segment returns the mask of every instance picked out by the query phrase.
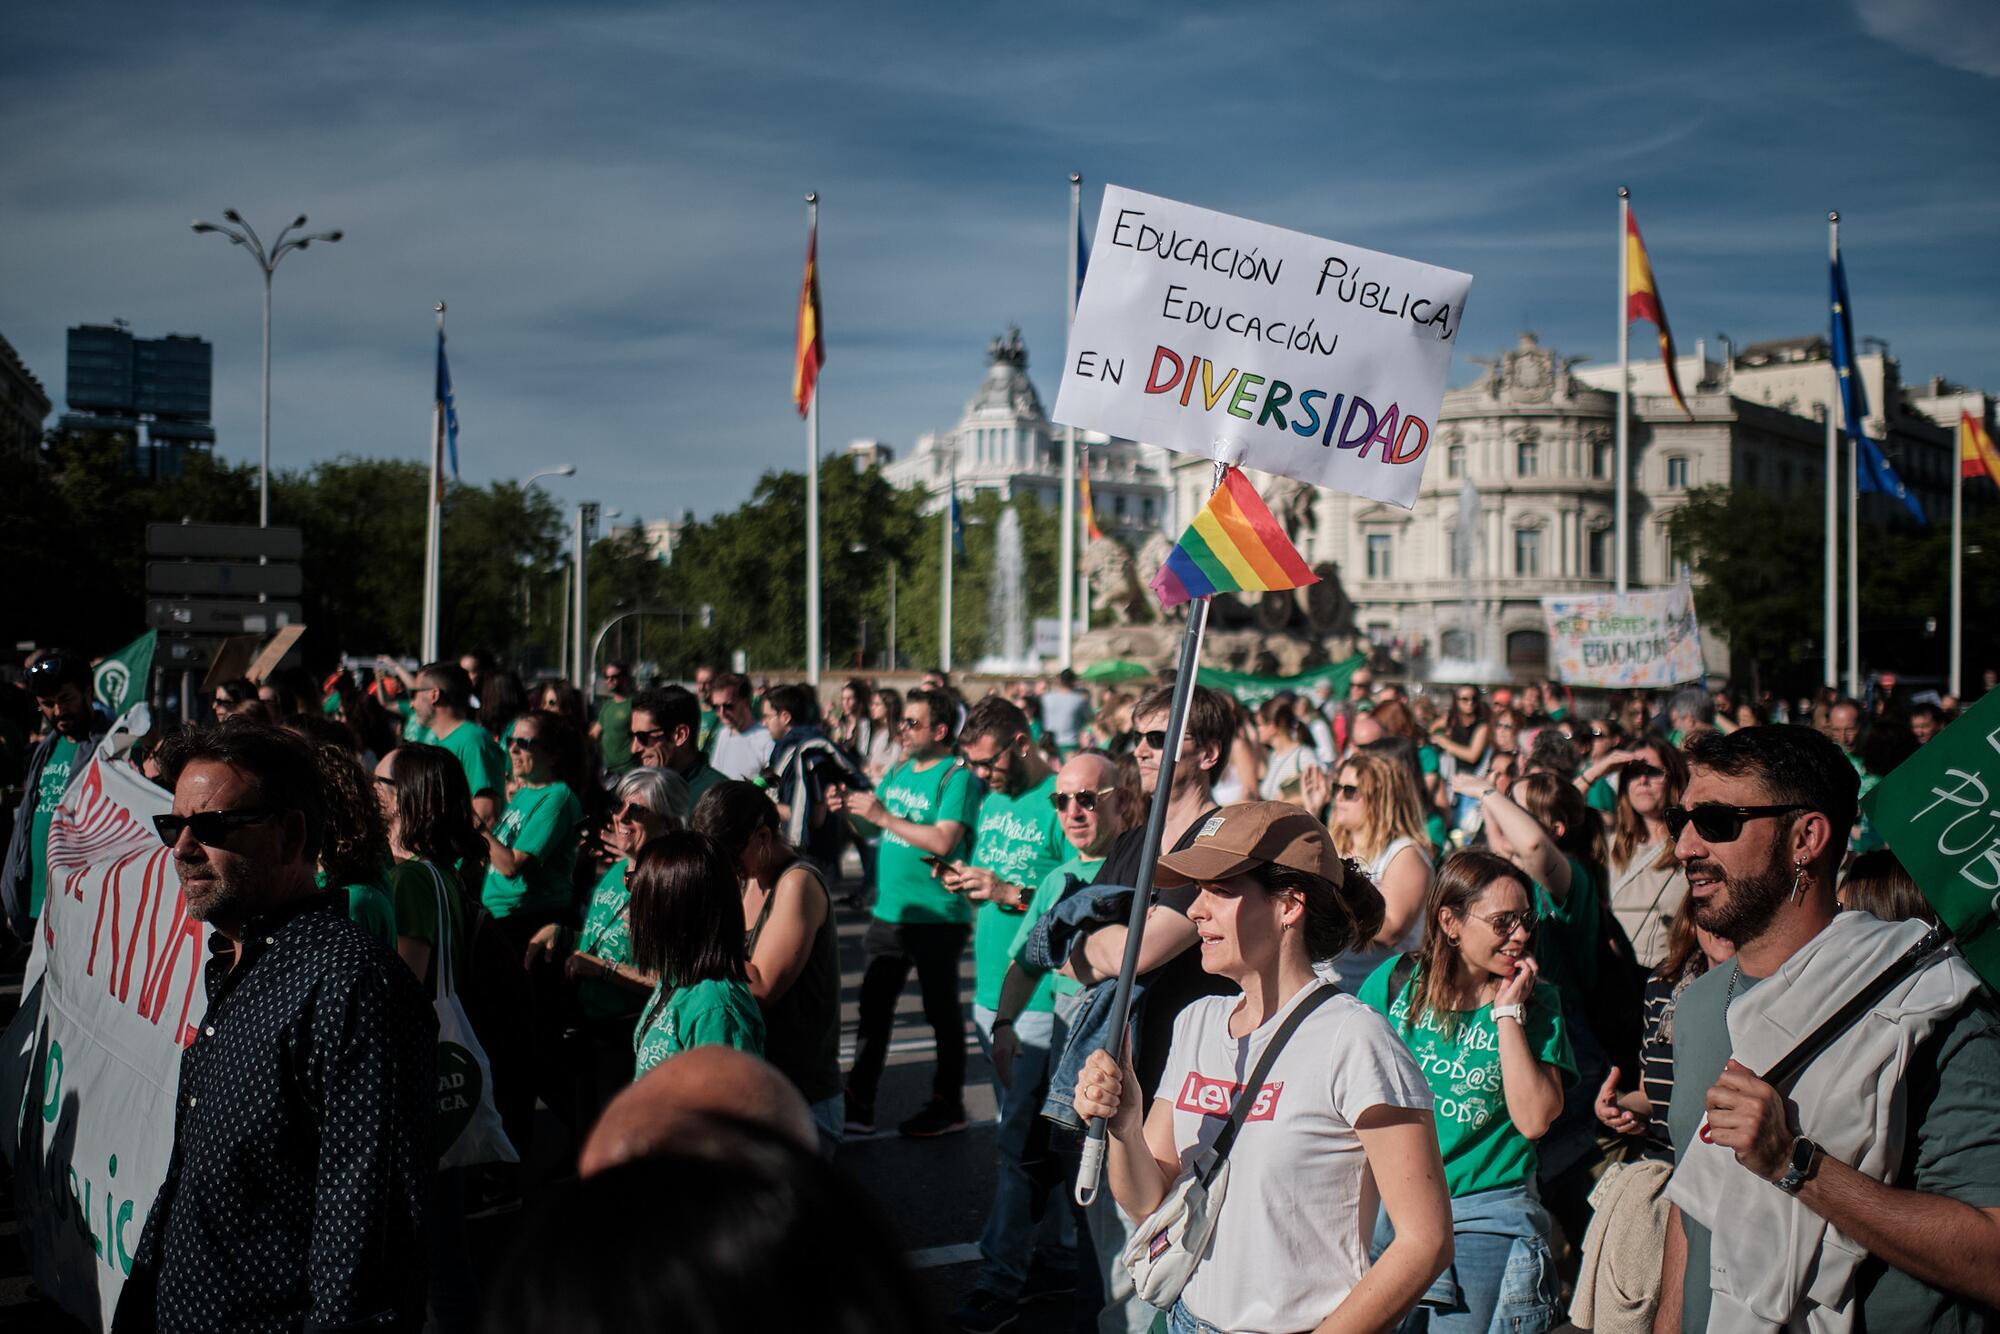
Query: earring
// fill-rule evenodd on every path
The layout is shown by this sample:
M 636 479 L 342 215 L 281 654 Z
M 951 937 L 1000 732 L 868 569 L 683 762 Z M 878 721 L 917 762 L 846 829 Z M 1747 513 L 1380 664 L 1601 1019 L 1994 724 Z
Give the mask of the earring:
M 1790 892 L 1790 901 L 1795 904 L 1799 901 L 1804 892 L 1806 884 L 1806 867 L 1804 863 L 1799 863 L 1796 868 L 1795 880 Z

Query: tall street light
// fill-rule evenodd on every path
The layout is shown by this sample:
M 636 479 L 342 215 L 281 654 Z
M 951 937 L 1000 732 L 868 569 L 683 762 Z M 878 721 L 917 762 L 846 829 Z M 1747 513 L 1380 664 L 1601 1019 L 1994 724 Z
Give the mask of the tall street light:
M 523 481 L 522 486 L 524 491 L 532 489 L 538 481 L 546 477 L 573 477 L 577 470 L 573 464 L 565 464 L 557 467 L 541 470 L 530 475 Z
M 343 231 L 292 235 L 307 225 L 307 217 L 302 213 L 279 233 L 268 251 L 254 230 L 233 207 L 223 212 L 227 225 L 218 225 L 202 221 L 193 222 L 192 229 L 196 234 L 215 233 L 225 236 L 235 245 L 244 247 L 256 262 L 263 277 L 263 310 L 260 492 L 259 527 L 267 527 L 269 519 L 271 311 L 272 276 L 278 263 L 291 251 L 305 249 L 314 241 L 333 243 L 342 240 Z
M 558 477 L 567 478 L 575 476 L 577 471 L 575 465 L 566 463 L 555 467 L 540 470 L 529 475 L 521 484 L 524 494 L 533 489 L 544 478 Z M 524 629 L 532 624 L 532 613 L 528 580 L 523 579 L 523 621 Z M 567 616 L 559 631 L 559 638 L 566 642 L 567 628 Z M 566 657 L 566 653 L 559 653 L 559 658 Z

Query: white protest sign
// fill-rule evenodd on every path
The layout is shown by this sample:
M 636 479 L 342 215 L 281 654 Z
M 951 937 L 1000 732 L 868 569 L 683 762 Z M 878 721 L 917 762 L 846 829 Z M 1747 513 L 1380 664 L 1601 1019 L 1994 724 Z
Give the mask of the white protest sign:
M 1471 278 L 1465 274 L 1109 185 L 1104 196 L 1053 416 L 1059 423 L 1105 432 L 1404 506 L 1415 500 Z
M 177 870 L 151 826 L 151 816 L 169 811 L 172 798 L 123 761 L 96 758 L 54 816 L 49 841 L 49 889 L 24 982 L 23 1007 L 7 1032 L 0 1080 L 9 1132 L 0 1135 L 14 1169 L 25 1245 L 36 1284 L 52 1300 L 91 1329 L 107 1328 L 150 1208 L 164 1178 L 171 1153 L 180 1055 L 205 1013 L 206 995 L 201 983 L 208 928 L 188 917 Z
M 1701 679 L 1704 669 L 1701 641 L 1690 585 L 1683 583 L 1671 588 L 1623 594 L 1548 594 L 1541 598 L 1548 626 L 1550 659 L 1559 680 L 1566 684 L 1619 689 L 1668 687 Z

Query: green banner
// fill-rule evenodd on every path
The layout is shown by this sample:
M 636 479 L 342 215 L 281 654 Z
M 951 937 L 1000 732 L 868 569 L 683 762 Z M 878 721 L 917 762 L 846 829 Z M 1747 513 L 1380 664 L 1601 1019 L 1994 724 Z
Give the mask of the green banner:
M 1963 956 L 1989 985 L 2000 988 L 2000 844 L 2000 690 L 1990 693 L 1890 774 L 1862 799 L 1861 807 L 1904 865 L 1942 921 L 1953 933 Z
M 1335 699 L 1344 698 L 1350 679 L 1366 662 L 1366 655 L 1358 653 L 1341 662 L 1310 669 L 1293 676 L 1273 676 L 1229 671 L 1217 668 L 1201 668 L 1198 677 L 1199 684 L 1228 692 L 1245 705 L 1253 708 L 1274 695 L 1289 690 L 1296 694 L 1307 694 L 1322 680 L 1330 684 Z
M 100 660 L 94 668 L 94 692 L 97 700 L 114 719 L 146 698 L 158 633 L 150 630 L 138 639 Z

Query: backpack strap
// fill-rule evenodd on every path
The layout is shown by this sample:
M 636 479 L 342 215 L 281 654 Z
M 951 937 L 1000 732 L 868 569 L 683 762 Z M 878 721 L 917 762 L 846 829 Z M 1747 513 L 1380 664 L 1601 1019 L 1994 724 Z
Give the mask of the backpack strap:
M 1339 993 L 1338 987 L 1323 983 L 1314 993 L 1296 1006 L 1266 1046 L 1248 1080 L 1236 1099 L 1227 1124 L 1212 1147 L 1213 1158 L 1200 1176 L 1205 1185 L 1226 1159 L 1241 1127 L 1247 1119 L 1260 1091 L 1278 1056 L 1296 1031 L 1308 1016 Z
M 1401 955 L 1393 966 L 1390 975 L 1386 1003 L 1392 1006 L 1405 988 L 1413 974 L 1418 962 L 1418 955 L 1414 952 L 1406 952 Z

